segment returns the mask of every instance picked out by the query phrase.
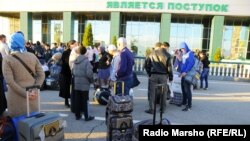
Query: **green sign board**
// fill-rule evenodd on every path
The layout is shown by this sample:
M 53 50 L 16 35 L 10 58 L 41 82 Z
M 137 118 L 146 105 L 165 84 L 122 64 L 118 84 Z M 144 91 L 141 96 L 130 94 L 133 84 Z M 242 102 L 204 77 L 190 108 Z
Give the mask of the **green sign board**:
M 165 6 L 165 4 L 167 4 L 167 9 L 170 10 L 178 10 L 193 11 L 197 11 L 222 12 L 228 12 L 228 4 L 216 4 L 198 3 L 177 3 L 171 2 L 165 3 L 161 2 L 152 2 L 126 1 L 108 1 L 106 7 L 107 8 L 111 9 L 116 9 L 120 8 L 125 9 L 143 9 L 160 10 L 164 10 Z

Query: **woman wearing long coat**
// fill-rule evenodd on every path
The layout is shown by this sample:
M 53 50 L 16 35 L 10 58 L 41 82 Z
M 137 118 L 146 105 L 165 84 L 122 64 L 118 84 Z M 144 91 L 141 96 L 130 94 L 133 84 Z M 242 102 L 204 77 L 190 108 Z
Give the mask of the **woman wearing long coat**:
M 23 115 L 27 113 L 26 91 L 26 87 L 37 85 L 41 86 L 43 83 L 45 76 L 44 72 L 40 63 L 36 56 L 34 54 L 27 52 L 27 51 L 24 45 L 25 45 L 25 41 L 24 36 L 21 32 L 17 32 L 12 35 L 10 41 L 10 46 L 11 55 L 5 56 L 3 60 L 3 63 L 2 68 L 4 77 L 8 86 L 7 102 L 9 115 L 12 117 Z M 37 112 L 38 110 L 38 101 L 37 96 L 33 95 L 29 96 L 30 101 L 29 105 L 30 109 L 30 112 Z M 35 77 L 30 74 L 29 72 L 20 61 L 13 57 L 13 55 L 14 55 L 21 59 L 30 69 L 35 75 Z
M 60 89 L 59 96 L 63 98 L 65 98 L 65 106 L 70 107 L 69 103 L 70 93 L 71 80 L 72 76 L 71 71 L 69 64 L 69 58 L 72 48 L 75 48 L 73 47 L 77 46 L 77 42 L 74 40 L 70 40 L 72 41 L 69 41 L 67 48 L 63 53 L 62 56 L 62 68 L 60 78 Z

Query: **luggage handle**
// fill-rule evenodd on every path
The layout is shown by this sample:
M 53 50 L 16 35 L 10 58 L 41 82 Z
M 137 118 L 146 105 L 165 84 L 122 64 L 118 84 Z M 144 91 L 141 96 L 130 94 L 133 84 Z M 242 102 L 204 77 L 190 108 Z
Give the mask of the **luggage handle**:
M 40 86 L 39 85 L 36 85 L 32 86 L 26 87 L 26 97 L 27 111 L 27 115 L 25 116 L 30 117 L 30 109 L 29 102 L 30 104 L 29 95 L 29 91 L 33 89 L 37 89 L 38 91 L 38 111 L 40 114 Z
M 124 87 L 125 87 L 124 81 L 115 81 L 114 84 L 114 95 L 116 95 L 117 85 L 117 83 L 122 83 L 122 95 L 126 94 L 125 93 Z
M 157 95 L 156 90 L 159 88 L 157 87 L 161 87 L 162 93 L 160 96 L 160 123 L 158 124 L 162 125 L 162 121 L 163 109 L 163 98 L 164 90 L 164 86 L 166 86 L 166 84 L 158 84 L 156 85 L 155 86 L 155 94 L 154 98 L 155 96 L 154 100 L 154 104 L 153 119 L 153 125 L 155 125 L 156 119 L 156 104 L 157 102 L 156 93 Z

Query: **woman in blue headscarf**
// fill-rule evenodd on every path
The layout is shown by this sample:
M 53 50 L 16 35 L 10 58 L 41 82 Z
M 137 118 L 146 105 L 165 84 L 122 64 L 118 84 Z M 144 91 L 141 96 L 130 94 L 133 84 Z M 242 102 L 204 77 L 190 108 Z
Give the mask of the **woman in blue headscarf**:
M 12 34 L 10 39 L 9 48 L 11 52 L 11 54 L 7 56 L 3 59 L 3 74 L 7 83 L 8 87 L 8 93 L 7 98 L 8 110 L 9 114 L 13 117 L 26 114 L 27 113 L 26 96 L 26 87 L 36 85 L 42 85 L 45 77 L 43 70 L 39 61 L 35 55 L 31 53 L 27 52 L 26 48 L 25 47 L 25 41 L 24 36 L 22 32 L 17 32 L 13 34 Z M 30 96 L 29 95 L 30 102 L 29 104 L 31 112 L 38 111 L 37 97 L 38 96 L 34 94 Z M 27 69 L 24 65 L 24 64 L 27 64 Z M 29 67 L 30 71 L 28 71 L 28 69 Z
M 183 100 L 182 105 L 185 105 L 185 108 L 181 111 L 187 111 L 191 110 L 192 104 L 192 94 L 191 85 L 187 80 L 186 82 L 185 77 L 190 70 L 191 72 L 191 70 L 195 63 L 195 59 L 194 54 L 189 48 L 187 44 L 184 42 L 183 41 L 180 45 L 180 49 L 183 55 L 182 56 L 182 61 L 180 73 L 181 73 L 181 84 L 183 95 Z

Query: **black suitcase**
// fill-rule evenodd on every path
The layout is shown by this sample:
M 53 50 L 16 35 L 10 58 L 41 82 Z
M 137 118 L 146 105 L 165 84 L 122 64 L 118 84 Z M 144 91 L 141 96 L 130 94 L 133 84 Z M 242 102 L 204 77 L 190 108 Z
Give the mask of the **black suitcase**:
M 149 119 L 141 121 L 135 124 L 134 125 L 133 137 L 133 141 L 138 141 L 139 139 L 139 125 L 157 125 L 155 124 L 160 125 L 169 125 L 171 124 L 169 120 L 166 118 L 162 118 L 163 112 L 162 107 L 163 109 L 163 100 L 166 100 L 162 98 L 163 94 L 163 92 L 164 94 L 166 90 L 164 88 L 165 84 L 158 84 L 155 89 L 157 92 L 158 87 L 161 87 L 161 91 L 160 106 L 160 121 L 156 121 L 156 108 L 157 100 L 155 97 L 154 105 L 155 109 L 154 107 L 153 115 L 153 119 Z
M 94 93 L 94 101 L 98 102 L 100 105 L 107 105 L 109 98 L 111 95 L 111 90 L 110 92 L 109 88 L 104 88 L 103 87 L 96 89 L 96 91 Z
M 59 80 L 56 79 L 52 77 L 49 77 L 45 79 L 45 81 L 46 89 L 50 90 L 54 90 L 58 91 L 60 88 L 59 84 Z

